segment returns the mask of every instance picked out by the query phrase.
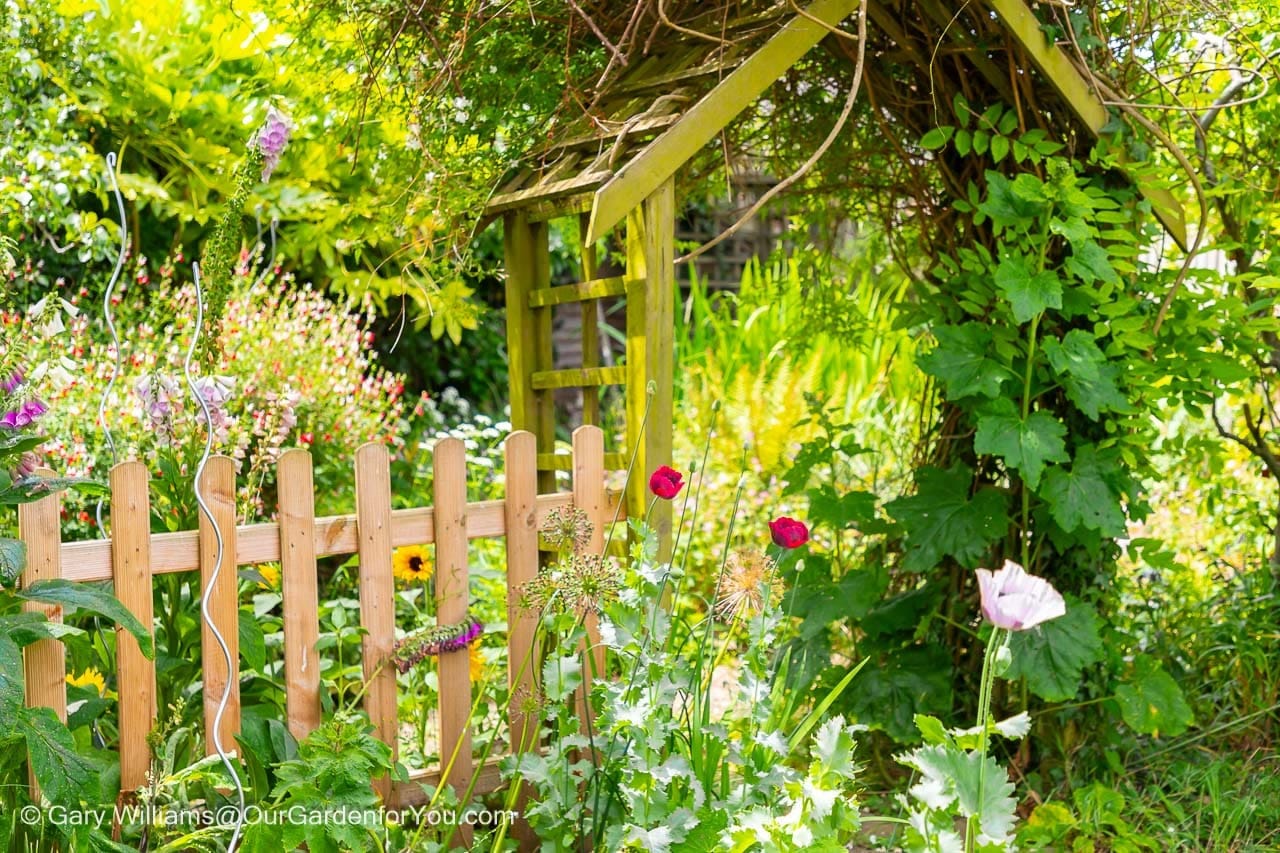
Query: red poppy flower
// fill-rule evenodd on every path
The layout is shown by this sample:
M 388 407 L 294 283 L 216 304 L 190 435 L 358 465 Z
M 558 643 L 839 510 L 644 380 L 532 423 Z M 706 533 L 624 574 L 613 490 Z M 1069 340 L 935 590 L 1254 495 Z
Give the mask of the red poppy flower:
M 809 531 L 805 524 L 789 517 L 780 517 L 768 523 L 774 544 L 782 548 L 793 549 L 803 545 L 809 540 Z
M 676 496 L 684 485 L 681 473 L 665 465 L 658 468 L 652 475 L 649 482 L 650 489 L 657 497 L 670 500 Z

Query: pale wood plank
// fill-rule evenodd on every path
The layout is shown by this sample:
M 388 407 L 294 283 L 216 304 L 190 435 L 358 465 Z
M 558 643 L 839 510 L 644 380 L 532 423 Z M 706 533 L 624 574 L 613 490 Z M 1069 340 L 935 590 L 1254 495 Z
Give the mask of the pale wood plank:
M 199 520 L 199 551 L 201 582 L 210 616 L 227 647 L 231 662 L 230 669 L 209 625 L 202 619 L 202 660 L 204 676 L 203 692 L 206 754 L 216 754 L 215 732 L 223 751 L 233 751 L 236 747 L 235 735 L 240 732 L 239 620 L 236 554 L 236 464 L 231 458 L 219 455 L 210 457 L 203 472 L 201 492 L 213 516 L 212 522 L 201 512 Z M 215 729 L 215 721 L 222 696 L 229 684 L 228 701 L 219 724 Z M 223 538 L 223 554 L 219 564 L 215 526 Z
M 301 448 L 284 452 L 277 464 L 279 511 L 279 547 L 282 577 L 287 725 L 291 734 L 301 741 L 321 723 L 320 689 L 320 661 L 317 650 L 319 630 L 314 518 L 314 488 L 310 453 Z
M 20 580 L 24 586 L 43 580 L 62 578 L 60 523 L 61 500 L 56 492 L 39 500 L 18 507 L 19 538 L 27 545 L 27 567 Z M 66 681 L 66 649 L 58 640 L 41 640 L 23 649 L 23 660 L 26 706 L 31 707 L 49 707 L 64 723 L 67 718 Z M 61 623 L 63 618 L 61 606 L 27 601 L 23 606 L 24 611 L 41 612 L 49 622 Z M 29 774 L 29 786 L 33 802 L 40 802 L 40 791 L 34 775 Z M 47 477 L 54 476 L 54 472 L 46 468 L 35 472 L 38 476 Z
M 437 620 L 440 625 L 458 625 L 469 620 L 469 591 L 468 546 L 466 536 L 466 460 L 464 442 L 455 438 L 446 438 L 435 444 L 433 478 L 434 483 Z M 472 697 L 468 653 L 463 651 L 439 655 L 440 745 L 442 768 L 457 754 L 446 780 L 461 795 L 471 777 L 473 762 L 469 720 Z
M 112 576 L 110 541 L 96 540 L 61 544 L 63 577 L 77 582 L 110 580 Z M 199 568 L 199 541 L 196 531 L 152 534 L 152 575 L 195 570 Z M 237 526 L 237 566 L 281 561 L 280 528 L 276 522 Z M 314 549 L 317 557 L 352 554 L 358 549 L 357 520 L 354 514 L 315 519 Z M 413 508 L 392 511 L 392 546 L 434 543 L 434 517 L 432 508 Z M 500 538 L 505 535 L 504 500 L 490 500 L 468 504 L 467 539 Z M 571 503 L 569 494 L 541 494 L 538 499 L 539 515 L 543 518 L 551 509 Z M 556 461 L 556 469 L 570 470 L 569 463 Z M 606 458 L 622 459 L 621 454 L 609 454 Z
M 141 461 L 129 461 L 117 465 L 110 471 L 112 552 L 114 591 L 117 598 L 149 631 L 154 621 L 150 544 L 149 472 Z M 129 794 L 146 783 L 151 760 L 147 737 L 155 722 L 157 713 L 155 663 L 146 658 L 133 635 L 121 628 L 116 629 L 119 709 L 120 781 L 122 792 Z
M 583 368 L 588 370 L 598 367 L 600 363 L 600 342 L 599 338 L 600 304 L 593 298 L 581 304 L 581 335 Z M 578 232 L 581 245 L 583 279 L 589 281 L 597 278 L 598 272 L 598 260 L 596 244 L 588 239 L 589 215 L 584 214 L 578 217 Z M 594 387 L 582 387 L 582 411 L 584 424 L 601 424 L 599 388 Z M 625 294 L 626 285 L 624 281 L 619 283 L 620 295 Z
M 440 783 L 441 773 L 438 769 L 422 769 L 409 771 L 409 783 L 397 783 L 393 789 L 394 803 L 400 808 L 425 805 L 430 800 L 430 796 L 421 786 L 437 787 Z M 476 771 L 477 782 L 474 793 L 478 796 L 495 792 L 504 789 L 505 785 L 501 778 L 500 759 L 494 759 L 487 762 Z
M 607 503 L 604 485 L 604 433 L 598 426 L 584 425 L 575 430 L 572 437 L 574 469 L 573 474 L 573 494 L 575 507 L 585 513 L 591 525 L 591 536 L 585 548 L 585 553 L 603 556 L 606 530 L 611 519 L 607 514 Z M 582 649 L 584 682 L 578 696 L 579 715 L 585 720 L 590 716 L 589 689 L 592 677 L 602 677 L 605 671 L 605 649 L 600 636 L 598 614 L 589 611 L 583 619 L 587 635 L 586 647 Z
M 536 748 L 540 719 L 536 710 L 526 714 L 523 707 L 536 708 L 539 691 L 538 679 L 542 655 L 536 644 L 538 614 L 521 606 L 521 588 L 537 575 L 540 558 L 538 543 L 539 520 L 537 508 L 536 439 L 530 432 L 520 431 L 509 435 L 505 443 L 507 596 L 508 636 L 508 682 L 510 694 L 513 698 L 508 710 L 510 752 L 517 754 Z M 526 820 L 518 820 L 512 828 L 512 837 L 528 850 L 536 839 Z M 516 801 L 516 809 L 522 812 L 529 795 L 528 787 L 523 784 Z
M 390 456 L 384 444 L 372 443 L 358 448 L 355 463 L 356 494 L 359 540 L 359 590 L 362 625 L 367 632 L 362 639 L 362 666 L 367 687 L 364 705 L 377 737 L 391 748 L 393 762 L 398 759 L 398 735 L 396 670 L 389 661 L 395 642 L 395 609 L 392 561 Z M 384 775 L 373 782 L 384 802 L 388 802 L 391 794 L 391 779 Z

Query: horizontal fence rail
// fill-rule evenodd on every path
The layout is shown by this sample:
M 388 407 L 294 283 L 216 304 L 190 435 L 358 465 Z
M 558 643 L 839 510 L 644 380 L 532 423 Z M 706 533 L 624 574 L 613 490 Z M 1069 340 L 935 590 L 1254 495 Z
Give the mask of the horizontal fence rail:
M 208 624 L 201 627 L 206 752 L 213 754 L 213 724 L 224 685 L 232 685 L 221 723 L 221 743 L 231 748 L 240 729 L 237 567 L 279 562 L 281 568 L 286 724 L 293 737 L 303 739 L 322 722 L 317 559 L 357 554 L 363 674 L 369 681 L 363 704 L 378 737 L 396 752 L 399 727 L 396 670 L 383 664 L 392 653 L 397 633 L 395 618 L 394 548 L 435 543 L 438 624 L 457 624 L 469 618 L 468 542 L 480 538 L 506 539 L 509 687 L 533 692 L 536 667 L 518 667 L 534 652 L 536 617 L 518 607 L 520 587 L 537 574 L 540 559 L 538 531 L 551 511 L 574 504 L 586 512 L 596 529 L 591 547 L 599 551 L 611 521 L 625 521 L 620 495 L 605 489 L 603 437 L 599 427 L 583 426 L 573 434 L 571 493 L 538 494 L 537 444 L 531 432 L 515 432 L 505 440 L 506 498 L 468 503 L 465 446 L 456 438 L 441 439 L 433 450 L 433 506 L 393 510 L 389 451 L 381 444 L 364 445 L 355 453 L 355 512 L 316 519 L 311 456 L 305 449 L 288 450 L 277 461 L 278 515 L 274 523 L 235 524 L 235 462 L 227 457 L 211 457 L 201 484 L 214 518 L 201 517 L 199 530 L 156 534 L 150 533 L 149 472 L 141 461 L 123 462 L 111 470 L 111 538 L 86 542 L 61 543 L 58 494 L 20 508 L 20 528 L 31 559 L 25 580 L 60 578 L 80 582 L 111 581 L 117 598 L 146 626 L 153 626 L 154 577 L 163 574 L 198 570 L 213 622 L 231 649 L 230 670 Z M 421 785 L 444 782 L 460 789 L 476 774 L 476 794 L 492 790 L 500 784 L 496 759 L 474 768 L 469 717 L 473 696 L 467 655 L 454 654 L 439 658 L 439 753 L 445 766 L 456 749 L 457 757 L 446 779 L 438 767 L 411 770 L 409 785 L 376 778 L 372 785 L 389 805 L 403 807 L 426 801 Z M 146 739 L 156 720 L 156 668 L 126 631 L 116 631 L 121 788 L 125 794 L 144 784 L 152 762 Z M 61 642 L 46 639 L 28 648 L 23 665 L 27 702 L 66 715 L 66 661 Z M 514 752 L 535 748 L 538 720 L 522 716 L 512 704 L 508 742 Z M 220 533 L 226 550 L 217 582 L 210 586 L 217 560 L 216 534 Z

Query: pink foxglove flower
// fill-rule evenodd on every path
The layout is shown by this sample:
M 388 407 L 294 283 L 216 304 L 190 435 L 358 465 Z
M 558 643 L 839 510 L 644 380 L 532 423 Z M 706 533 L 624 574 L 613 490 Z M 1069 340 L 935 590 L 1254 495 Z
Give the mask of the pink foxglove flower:
M 287 144 L 290 132 L 290 126 L 285 115 L 271 106 L 263 124 L 255 135 L 253 143 L 261 150 L 263 157 L 263 171 L 261 177 L 263 182 L 267 182 L 278 164 L 282 153 Z
M 1065 601 L 1046 579 L 1026 573 L 1022 566 L 1006 559 L 1003 567 L 994 573 L 985 569 L 977 569 L 982 611 L 985 617 L 996 627 L 1011 630 L 1025 630 L 1065 614 Z

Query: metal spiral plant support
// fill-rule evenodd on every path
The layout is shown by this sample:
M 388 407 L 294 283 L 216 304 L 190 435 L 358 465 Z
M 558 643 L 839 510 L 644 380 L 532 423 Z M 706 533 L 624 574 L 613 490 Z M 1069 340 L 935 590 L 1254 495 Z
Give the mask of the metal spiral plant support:
M 112 466 L 117 462 L 116 445 L 106 417 L 107 405 L 114 385 L 122 371 L 121 344 L 114 321 L 112 300 L 123 269 L 128 243 L 128 229 L 123 197 L 119 187 L 115 168 L 117 161 L 115 151 L 106 155 L 106 169 L 116 204 L 120 225 L 120 249 L 114 269 L 103 298 L 103 315 L 111 340 L 114 352 L 114 360 L 112 372 L 99 401 L 98 420 L 110 453 Z M 99 531 L 106 536 L 103 511 L 104 502 L 100 497 L 96 504 L 95 517 Z
M 209 404 L 196 386 L 191 370 L 204 322 L 205 305 L 198 264 L 192 263 L 196 302 L 195 326 L 183 367 L 188 388 L 201 409 L 206 429 L 205 445 L 194 475 L 194 494 L 200 511 L 209 522 L 215 539 L 216 553 L 213 569 L 201 594 L 200 608 L 202 619 L 217 643 L 223 655 L 227 675 L 212 725 L 211 739 L 214 749 L 233 782 L 237 799 L 236 821 L 228 847 L 229 853 L 235 853 L 245 821 L 245 798 L 243 784 L 221 740 L 221 723 L 230 699 L 232 662 L 229 646 L 212 619 L 209 610 L 209 596 L 223 568 L 225 545 L 221 531 L 203 493 L 201 483 L 205 469 L 212 452 L 214 431 Z

